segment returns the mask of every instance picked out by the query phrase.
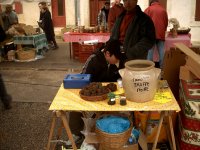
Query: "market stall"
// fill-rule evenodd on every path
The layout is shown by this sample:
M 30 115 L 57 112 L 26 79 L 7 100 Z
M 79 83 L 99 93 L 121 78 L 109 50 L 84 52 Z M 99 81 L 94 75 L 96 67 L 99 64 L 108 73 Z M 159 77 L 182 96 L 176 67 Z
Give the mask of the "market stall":
M 69 42 L 70 44 L 70 58 L 77 58 L 79 59 L 79 52 L 79 50 L 81 54 L 84 51 L 86 52 L 83 53 L 87 56 L 84 57 L 88 57 L 98 46 L 98 43 L 104 43 L 108 41 L 110 37 L 110 33 L 106 32 L 107 33 L 98 33 L 100 32 L 94 33 L 88 33 L 70 32 L 66 32 L 65 34 L 64 32 L 63 38 L 65 42 Z M 85 41 L 91 41 L 89 40 L 96 41 L 96 43 L 95 44 L 91 44 L 86 47 L 88 47 L 86 51 L 85 50 L 81 50 L 84 49 L 84 45 L 83 48 L 81 43 L 83 43 Z
M 63 84 L 60 87 L 57 94 L 52 102 L 50 107 L 49 110 L 53 112 L 53 118 L 50 131 L 47 149 L 50 149 L 51 142 L 53 135 L 57 117 L 60 117 L 62 121 L 66 131 L 69 138 L 72 143 L 73 149 L 75 150 L 77 149 L 70 130 L 68 122 L 66 117 L 65 112 L 71 111 L 96 112 L 107 112 L 105 111 L 113 112 L 126 111 L 124 112 L 131 111 L 161 111 L 161 115 L 156 136 L 154 143 L 153 149 L 155 149 L 157 144 L 157 142 L 164 116 L 167 116 L 170 129 L 169 133 L 171 133 L 171 137 L 173 145 L 173 149 L 174 148 L 176 147 L 174 139 L 173 127 L 172 125 L 170 112 L 177 112 L 181 110 L 169 87 L 166 86 L 166 81 L 159 81 L 159 87 L 153 100 L 148 102 L 140 103 L 133 102 L 128 100 L 126 105 L 124 106 L 120 105 L 119 100 L 118 102 L 117 100 L 115 105 L 108 105 L 107 100 L 97 101 L 86 101 L 81 98 L 79 94 L 80 90 L 81 89 L 64 89 Z
M 41 34 L 30 35 L 24 36 L 20 36 L 18 35 L 13 37 L 13 40 L 14 44 L 27 45 L 33 45 L 37 52 L 38 52 L 39 49 L 48 48 L 47 40 L 45 34 L 43 33 Z

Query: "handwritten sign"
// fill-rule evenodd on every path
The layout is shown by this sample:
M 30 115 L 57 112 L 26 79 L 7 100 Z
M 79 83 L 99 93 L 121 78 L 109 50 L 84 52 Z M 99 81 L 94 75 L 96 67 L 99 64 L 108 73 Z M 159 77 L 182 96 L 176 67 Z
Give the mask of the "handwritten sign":
M 139 75 L 141 76 L 134 76 L 136 77 L 132 79 L 134 88 L 136 88 L 136 91 L 139 92 L 149 91 L 149 84 L 150 86 L 149 80 L 150 76 L 148 75 L 141 75 L 143 76 Z

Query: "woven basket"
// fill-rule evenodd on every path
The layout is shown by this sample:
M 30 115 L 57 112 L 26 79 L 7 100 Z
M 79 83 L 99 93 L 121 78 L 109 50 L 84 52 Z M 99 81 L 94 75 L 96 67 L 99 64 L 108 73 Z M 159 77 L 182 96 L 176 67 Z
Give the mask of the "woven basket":
M 17 52 L 17 56 L 19 60 L 28 60 L 35 59 L 35 55 L 36 53 L 35 49 L 30 49 L 25 51 L 23 50 L 18 50 Z
M 121 133 L 114 134 L 110 134 L 102 131 L 96 127 L 95 131 L 97 135 L 97 137 L 102 147 L 107 150 L 118 149 L 122 148 L 127 142 L 129 137 L 130 137 L 132 128 L 133 124 L 132 126 L 132 122 L 129 117 L 130 124 L 131 123 L 129 128 L 125 131 Z M 120 114 L 119 116 L 121 116 Z

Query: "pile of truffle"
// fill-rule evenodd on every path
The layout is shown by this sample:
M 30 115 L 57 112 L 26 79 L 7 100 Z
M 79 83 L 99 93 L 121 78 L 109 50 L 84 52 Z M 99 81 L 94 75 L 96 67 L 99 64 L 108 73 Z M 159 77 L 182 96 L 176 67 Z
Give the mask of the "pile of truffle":
M 117 86 L 113 83 L 108 84 L 107 86 L 103 86 L 102 83 L 98 82 L 93 82 L 83 88 L 80 92 L 80 94 L 84 95 L 85 96 L 98 96 L 106 94 L 110 93 L 109 92 L 117 89 L 118 88 L 114 86 Z
M 117 88 L 116 84 L 112 83 L 109 83 L 109 85 L 108 83 L 106 87 L 112 92 L 116 91 L 117 89 Z

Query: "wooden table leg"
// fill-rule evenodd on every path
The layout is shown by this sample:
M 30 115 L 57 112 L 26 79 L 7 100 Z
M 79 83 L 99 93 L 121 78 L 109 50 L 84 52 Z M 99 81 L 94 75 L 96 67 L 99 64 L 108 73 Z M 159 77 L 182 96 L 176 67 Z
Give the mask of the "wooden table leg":
M 171 137 L 173 148 L 173 150 L 176 150 L 176 145 L 175 140 L 173 127 L 171 115 L 168 115 L 167 117 L 168 119 L 170 132 L 171 133 Z
M 62 120 L 58 120 L 60 121 L 60 126 L 57 131 L 56 140 L 59 140 L 62 134 L 62 130 L 64 126 L 63 127 L 63 123 Z M 52 150 L 55 150 L 56 146 L 56 144 L 54 144 Z M 56 141 L 56 143 L 57 143 L 57 142 Z
M 167 134 L 167 138 L 169 142 L 170 148 L 172 149 L 173 148 L 171 138 L 169 129 L 167 121 L 165 121 L 165 126 L 164 126 L 166 134 Z
M 72 135 L 71 130 L 70 130 L 68 121 L 66 117 L 65 112 L 61 111 L 58 112 L 61 113 L 60 116 L 63 122 L 64 127 L 67 133 L 68 137 L 72 144 L 73 150 L 77 150 L 77 148 Z
M 161 127 L 163 122 L 164 116 L 164 112 L 161 112 L 160 120 L 159 121 L 157 133 L 155 139 L 155 141 L 154 141 L 152 150 L 155 150 L 157 145 L 159 134 L 160 136 Z
M 56 114 L 54 111 L 53 114 L 51 126 L 49 135 L 48 139 L 47 150 L 51 149 L 50 148 L 51 140 L 52 139 L 55 126 L 56 118 Z
M 147 137 L 147 133 L 148 127 L 147 129 L 148 123 L 148 122 L 150 119 L 151 115 L 151 111 L 149 112 L 148 112 L 146 121 L 144 131 L 144 133 Z

